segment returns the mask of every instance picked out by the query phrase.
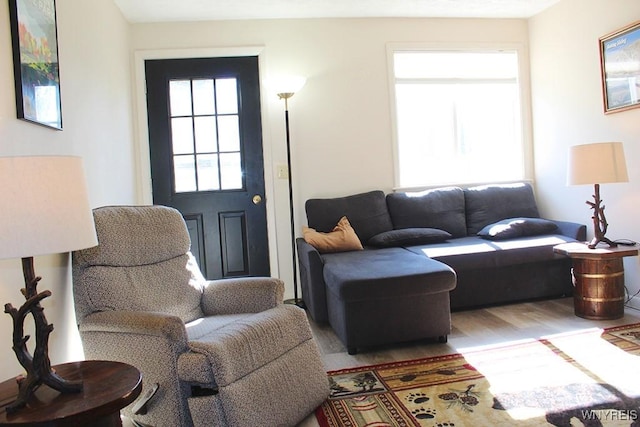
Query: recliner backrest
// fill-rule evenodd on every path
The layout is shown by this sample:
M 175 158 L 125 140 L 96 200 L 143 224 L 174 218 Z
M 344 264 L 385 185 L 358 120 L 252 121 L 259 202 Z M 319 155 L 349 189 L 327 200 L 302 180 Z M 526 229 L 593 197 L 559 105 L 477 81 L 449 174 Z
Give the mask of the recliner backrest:
M 73 278 L 78 322 L 91 312 L 115 310 L 150 311 L 176 315 L 186 322 L 202 317 L 200 302 L 205 280 L 190 252 L 190 239 L 183 217 L 176 209 L 162 206 L 111 206 L 94 209 L 93 213 L 99 245 L 95 247 L 73 253 Z

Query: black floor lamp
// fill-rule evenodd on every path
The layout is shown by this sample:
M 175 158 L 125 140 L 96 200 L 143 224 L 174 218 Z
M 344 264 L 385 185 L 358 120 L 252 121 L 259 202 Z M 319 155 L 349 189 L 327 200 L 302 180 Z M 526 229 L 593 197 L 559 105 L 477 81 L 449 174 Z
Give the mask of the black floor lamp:
M 297 265 L 296 248 L 294 206 L 293 193 L 291 151 L 288 103 L 288 99 L 292 97 L 297 91 L 301 89 L 305 81 L 303 78 L 297 77 L 284 80 L 280 89 L 277 94 L 279 98 L 284 100 L 285 104 L 285 120 L 286 138 L 287 160 L 290 219 L 291 246 L 292 254 L 293 281 L 294 289 L 294 299 L 285 300 L 285 303 L 294 304 L 305 309 L 304 301 L 298 295 Z

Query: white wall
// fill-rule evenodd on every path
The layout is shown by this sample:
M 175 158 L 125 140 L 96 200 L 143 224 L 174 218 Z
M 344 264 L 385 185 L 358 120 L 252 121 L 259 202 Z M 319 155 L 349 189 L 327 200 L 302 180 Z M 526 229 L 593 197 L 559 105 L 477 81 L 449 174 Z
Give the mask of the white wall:
M 111 0 L 56 0 L 57 8 L 63 131 L 56 131 L 16 119 L 8 3 L 4 2 L 0 7 L 0 110 L 0 156 L 29 155 L 78 155 L 84 158 L 89 191 L 92 206 L 136 202 L 136 173 L 134 167 L 132 136 L 133 132 L 130 58 L 129 53 L 129 26 Z M 52 255 L 35 258 L 35 273 L 43 277 L 38 290 L 52 290 L 53 295 L 42 302 L 48 321 L 55 327 L 50 340 L 50 357 L 53 364 L 83 358 L 75 323 L 68 255 Z M 19 307 L 24 301 L 19 289 L 24 286 L 20 260 L 0 260 L 0 302 Z M 0 381 L 23 371 L 11 349 L 12 322 L 9 315 L 2 313 L 0 317 Z M 34 337 L 30 341 L 32 349 Z
M 555 218 L 577 221 L 588 225 L 589 238 L 593 237 L 592 212 L 584 201 L 592 200 L 593 186 L 566 186 L 566 167 L 568 146 L 593 142 L 622 141 L 624 145 L 630 182 L 622 184 L 602 184 L 601 195 L 606 207 L 605 211 L 609 225 L 607 236 L 612 239 L 625 238 L 640 241 L 640 224 L 637 219 L 640 202 L 640 108 L 607 115 L 603 114 L 598 38 L 627 25 L 640 18 L 640 3 L 636 0 L 562 0 L 558 4 L 530 20 L 531 79 L 532 83 L 535 162 L 537 194 L 542 210 Z M 626 286 L 632 295 L 640 289 L 640 261 L 637 257 L 625 258 Z M 640 309 L 640 296 L 629 303 Z
M 387 66 L 387 43 L 438 43 L 450 45 L 459 42 L 475 44 L 490 43 L 522 44 L 526 50 L 528 33 L 526 20 L 370 19 L 320 19 L 315 20 L 278 20 L 145 24 L 134 25 L 132 31 L 132 48 L 137 51 L 191 49 L 225 47 L 261 46 L 261 74 L 263 79 L 283 74 L 296 74 L 308 77 L 305 87 L 291 99 L 289 104 L 297 235 L 305 224 L 304 201 L 312 197 L 334 197 L 375 189 L 390 192 L 394 184 L 392 133 Z M 275 179 L 265 183 L 272 198 L 267 201 L 276 229 L 276 269 L 272 268 L 272 274 L 283 278 L 287 284 L 286 297 L 293 297 L 287 181 Z M 276 175 L 275 166 L 286 164 L 286 154 L 283 103 L 263 86 L 262 100 L 265 155 L 268 179 Z

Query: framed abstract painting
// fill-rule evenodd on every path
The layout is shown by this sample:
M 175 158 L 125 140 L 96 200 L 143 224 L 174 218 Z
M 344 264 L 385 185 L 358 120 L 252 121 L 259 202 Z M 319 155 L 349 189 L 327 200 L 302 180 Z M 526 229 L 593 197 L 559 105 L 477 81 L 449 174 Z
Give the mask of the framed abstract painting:
M 605 114 L 627 110 L 633 108 L 640 107 L 640 20 L 614 32 L 599 38 L 603 97 Z
M 38 124 L 60 130 L 62 129 L 62 122 L 58 52 L 55 0 L 9 0 L 10 21 L 12 41 L 17 114 L 18 118 Z

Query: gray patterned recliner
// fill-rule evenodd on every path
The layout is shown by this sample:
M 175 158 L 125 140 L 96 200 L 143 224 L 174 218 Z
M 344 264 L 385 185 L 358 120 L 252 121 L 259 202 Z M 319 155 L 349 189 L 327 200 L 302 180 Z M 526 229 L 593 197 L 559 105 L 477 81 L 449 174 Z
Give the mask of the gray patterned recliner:
M 116 206 L 95 209 L 94 214 L 99 246 L 73 253 L 73 281 L 77 321 L 87 359 L 117 360 L 136 366 L 143 374 L 143 394 L 156 383 L 160 384 L 157 393 L 137 415 L 132 412 L 133 405 L 126 408 L 123 413 L 141 424 L 157 426 L 291 426 L 296 424 L 323 402 L 329 391 L 328 380 L 304 311 L 295 306 L 282 304 L 283 282 L 273 278 L 248 278 L 205 281 L 190 252 L 189 236 L 181 213 L 171 208 L 156 206 L 134 207 Z

